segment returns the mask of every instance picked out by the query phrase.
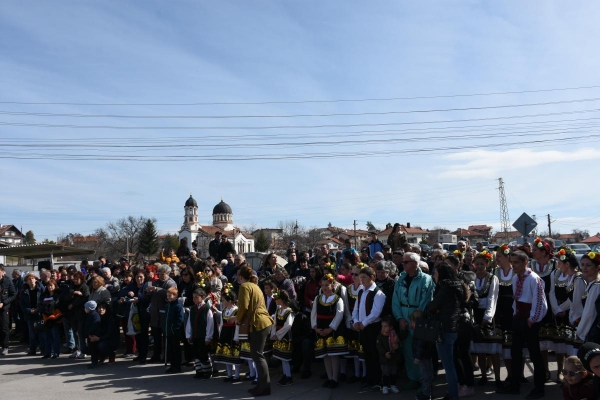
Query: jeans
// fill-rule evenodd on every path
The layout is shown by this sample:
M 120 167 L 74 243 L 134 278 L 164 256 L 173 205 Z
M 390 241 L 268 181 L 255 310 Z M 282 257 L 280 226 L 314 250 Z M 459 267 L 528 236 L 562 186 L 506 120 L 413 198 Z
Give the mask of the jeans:
M 62 321 L 63 328 L 65 336 L 66 346 L 67 347 L 72 350 L 75 349 L 75 340 L 73 330 L 71 326 L 70 322 L 68 318 L 63 318 Z
M 421 379 L 421 391 L 424 396 L 428 398 L 431 397 L 431 393 L 433 377 L 433 368 L 432 359 L 423 359 L 418 361 L 418 366 L 420 371 Z
M 46 328 L 43 334 L 44 340 L 43 338 L 45 352 L 43 353 L 48 356 L 53 355 L 60 355 L 60 333 L 61 325 L 55 324 L 50 328 Z
M 258 390 L 263 390 L 270 389 L 270 378 L 268 365 L 264 353 L 264 348 L 266 340 L 269 336 L 271 331 L 271 326 L 258 331 L 249 332 L 249 341 L 252 360 L 255 362 L 258 375 L 258 384 L 257 386 Z
M 443 366 L 445 370 L 445 373 L 448 386 L 448 394 L 451 400 L 458 400 L 458 379 L 454 363 L 454 343 L 457 337 L 457 333 L 450 333 L 446 332 L 443 336 L 443 343 L 436 343 L 436 347 Z

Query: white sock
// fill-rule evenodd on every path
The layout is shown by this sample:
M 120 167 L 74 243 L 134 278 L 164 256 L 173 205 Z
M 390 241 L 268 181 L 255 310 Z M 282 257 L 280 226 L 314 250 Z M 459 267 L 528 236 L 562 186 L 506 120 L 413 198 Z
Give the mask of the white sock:
M 231 378 L 233 374 L 233 365 L 229 364 L 226 364 L 227 376 L 229 378 Z
M 282 361 L 282 366 L 284 375 L 288 377 L 291 377 L 291 369 L 290 362 L 288 361 Z
M 354 373 L 355 377 L 360 377 L 361 375 L 360 371 L 361 369 L 361 364 L 359 359 L 358 358 L 354 358 Z
M 255 363 L 252 361 L 248 361 L 249 371 L 250 377 L 257 378 L 257 373 Z
M 238 379 L 239 379 L 240 373 L 240 366 L 238 365 L 233 366 L 232 364 L 233 369 L 234 367 L 235 374 L 235 378 Z

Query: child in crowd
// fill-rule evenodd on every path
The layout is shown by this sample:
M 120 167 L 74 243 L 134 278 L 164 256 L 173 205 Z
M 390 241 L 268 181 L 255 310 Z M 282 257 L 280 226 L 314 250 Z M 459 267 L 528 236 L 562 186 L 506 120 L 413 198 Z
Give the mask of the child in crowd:
M 431 394 L 433 375 L 432 357 L 433 351 L 433 343 L 428 342 L 418 339 L 413 336 L 412 349 L 414 358 L 414 364 L 419 366 L 421 383 L 421 391 L 416 395 L 416 400 L 431 400 Z M 410 316 L 410 329 L 414 329 L 417 319 L 425 317 L 422 310 L 415 310 Z
M 221 326 L 217 348 L 213 360 L 214 363 L 222 363 L 226 365 L 227 377 L 222 381 L 227 382 L 240 382 L 240 367 L 241 361 L 238 340 L 238 333 L 239 329 L 235 322 L 230 324 L 228 320 L 237 314 L 237 307 L 236 305 L 237 297 L 233 289 L 233 285 L 228 283 L 223 290 L 221 297 L 223 308 L 221 318 L 223 322 Z
M 164 332 L 167 344 L 166 353 L 167 361 L 170 361 L 170 366 L 166 371 L 166 373 L 181 373 L 181 364 L 180 333 L 184 320 L 184 312 L 183 307 L 178 300 L 178 291 L 176 287 L 172 287 L 167 290 L 166 296 L 167 298 L 167 303 L 165 307 L 165 325 Z
M 195 375 L 194 379 L 210 379 L 212 375 L 212 365 L 209 356 L 209 351 L 213 336 L 214 326 L 213 314 L 210 306 L 205 303 L 206 293 L 203 289 L 196 289 L 193 293 L 193 300 L 194 306 L 190 308 L 190 311 L 185 331 L 187 340 L 191 344 L 194 358 Z
M 564 400 L 590 400 L 599 398 L 593 384 L 593 376 L 586 371 L 580 359 L 576 356 L 570 356 L 565 361 L 563 370 L 561 371 L 564 376 L 562 388 L 563 396 Z
M 284 290 L 273 290 L 273 296 L 278 307 L 277 311 L 272 317 L 275 322 L 272 326 L 271 334 L 271 338 L 274 342 L 273 349 L 273 356 L 282 361 L 283 374 L 278 383 L 281 386 L 288 386 L 293 384 L 291 368 L 292 354 L 292 342 L 290 332 L 294 319 L 294 315 L 290 306 L 290 300 L 288 292 Z
M 390 315 L 382 319 L 381 324 L 381 331 L 377 338 L 377 342 L 376 346 L 378 351 L 382 374 L 382 393 L 386 396 L 390 391 L 395 394 L 399 393 L 399 390 L 396 385 L 397 373 L 397 366 L 399 358 L 399 339 L 393 328 L 394 321 Z

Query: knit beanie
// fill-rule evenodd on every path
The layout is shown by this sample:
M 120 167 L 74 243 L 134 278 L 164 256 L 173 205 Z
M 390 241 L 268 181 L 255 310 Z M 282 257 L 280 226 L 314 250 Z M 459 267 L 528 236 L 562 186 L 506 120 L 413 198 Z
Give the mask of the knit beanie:
M 582 345 L 579 349 L 577 353 L 577 357 L 578 357 L 587 371 L 592 372 L 590 368 L 590 363 L 593 358 L 600 355 L 600 344 L 589 342 Z
M 97 307 L 97 303 L 94 301 L 89 301 L 84 304 L 85 309 L 91 311 L 95 310 Z

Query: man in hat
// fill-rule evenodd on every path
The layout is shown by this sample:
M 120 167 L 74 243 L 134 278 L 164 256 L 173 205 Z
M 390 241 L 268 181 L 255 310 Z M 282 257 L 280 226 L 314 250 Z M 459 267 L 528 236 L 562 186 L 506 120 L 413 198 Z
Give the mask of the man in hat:
M 227 258 L 227 254 L 230 253 L 235 256 L 236 252 L 233 243 L 228 241 L 228 239 L 227 235 L 223 234 L 222 236 L 222 240 L 219 246 L 217 262 L 219 262 Z
M 222 232 L 218 231 L 216 232 L 215 233 L 215 237 L 209 244 L 209 255 L 214 258 L 216 259 L 218 258 L 219 250 L 219 245 L 221 244 L 221 240 Z

